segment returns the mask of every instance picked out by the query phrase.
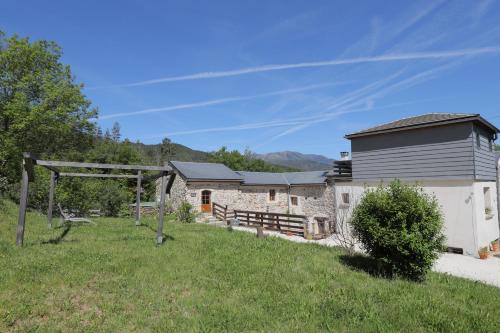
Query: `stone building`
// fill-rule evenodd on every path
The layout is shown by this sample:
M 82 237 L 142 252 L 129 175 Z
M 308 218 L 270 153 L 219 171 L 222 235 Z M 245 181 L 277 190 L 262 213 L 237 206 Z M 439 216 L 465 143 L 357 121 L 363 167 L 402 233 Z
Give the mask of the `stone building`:
M 170 165 L 176 174 L 167 200 L 175 211 L 183 201 L 190 203 L 196 211 L 210 214 L 212 203 L 227 206 L 231 210 L 246 210 L 275 213 L 284 213 L 304 215 L 312 222 L 322 220 L 334 221 L 334 199 L 333 182 L 328 171 L 295 172 L 281 173 L 234 171 L 221 164 L 171 161 Z M 161 188 L 157 185 L 157 191 Z

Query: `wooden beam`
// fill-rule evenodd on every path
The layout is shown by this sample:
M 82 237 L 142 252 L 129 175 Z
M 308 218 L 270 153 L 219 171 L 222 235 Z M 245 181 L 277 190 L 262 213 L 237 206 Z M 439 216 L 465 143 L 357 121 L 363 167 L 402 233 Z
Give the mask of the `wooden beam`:
M 29 182 L 33 182 L 35 180 L 34 169 L 35 161 L 30 153 L 23 153 L 23 170 L 26 170 L 28 174 L 28 180 Z
M 23 159 L 22 178 L 21 190 L 19 211 L 18 224 L 16 232 L 16 245 L 21 246 L 23 245 L 24 237 L 25 223 L 28 195 L 29 180 L 27 166 L 25 161 L 29 159 Z
M 52 219 L 53 207 L 54 197 L 56 178 L 56 173 L 53 171 L 51 171 L 50 180 L 49 197 L 48 210 L 47 214 L 48 222 L 48 229 L 52 228 Z
M 137 176 L 137 180 L 136 199 L 136 210 L 135 215 L 136 221 L 135 223 L 136 225 L 140 225 L 140 202 L 141 184 L 141 180 L 142 174 L 141 176 L 141 172 L 139 169 Z
M 59 174 L 60 176 L 69 177 L 84 177 L 105 178 L 131 178 L 135 179 L 139 176 L 135 175 L 127 174 L 104 174 L 84 173 L 64 173 L 64 172 Z
M 42 165 L 45 168 L 56 173 L 60 173 L 60 170 L 59 169 L 55 167 Z M 36 163 L 36 160 L 35 161 Z
M 160 201 L 159 218 L 159 222 L 157 232 L 157 244 L 160 245 L 163 243 L 163 226 L 164 222 L 165 204 L 165 198 L 167 183 L 167 177 L 165 172 L 161 179 L 161 186 Z
M 58 161 L 36 160 L 36 164 L 47 167 L 71 167 L 84 168 L 107 169 L 134 170 L 151 171 L 169 171 L 172 169 L 168 166 L 156 166 L 134 165 L 112 164 L 95 163 L 79 162 Z
M 150 175 L 146 175 L 142 176 L 142 180 L 143 182 L 147 182 L 153 180 L 155 180 L 161 177 L 162 177 L 163 172 L 161 172 L 159 173 Z
M 176 173 L 171 172 L 169 176 L 168 181 L 165 192 L 170 194 L 170 191 L 176 176 Z

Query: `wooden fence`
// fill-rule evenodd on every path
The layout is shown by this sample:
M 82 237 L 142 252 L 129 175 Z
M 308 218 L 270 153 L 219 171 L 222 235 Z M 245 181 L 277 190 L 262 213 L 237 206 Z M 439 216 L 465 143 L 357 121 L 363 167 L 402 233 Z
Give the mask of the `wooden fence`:
M 230 219 L 235 218 L 238 220 L 240 225 L 244 226 L 255 227 L 260 226 L 267 230 L 277 231 L 283 233 L 304 236 L 305 232 L 307 218 L 303 215 L 285 214 L 253 211 L 239 210 L 230 211 L 227 205 L 221 205 L 214 202 L 212 204 L 212 215 L 220 220 L 229 223 Z
M 235 218 L 239 220 L 240 225 L 244 225 L 254 227 L 260 226 L 267 230 L 277 231 L 283 233 L 304 236 L 304 230 L 306 227 L 306 216 L 300 215 L 286 214 L 262 212 L 241 210 L 234 210 Z
M 212 204 L 212 215 L 218 219 L 222 221 L 226 221 L 231 218 L 234 218 L 234 213 L 229 211 L 227 205 L 223 206 L 214 202 Z

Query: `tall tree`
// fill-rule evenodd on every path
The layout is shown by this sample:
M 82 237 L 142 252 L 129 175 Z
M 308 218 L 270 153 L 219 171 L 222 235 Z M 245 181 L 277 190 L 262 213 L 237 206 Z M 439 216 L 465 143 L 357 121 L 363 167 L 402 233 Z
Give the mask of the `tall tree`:
M 121 137 L 121 128 L 119 123 L 118 122 L 114 122 L 111 132 L 111 137 L 113 141 L 118 142 L 120 141 Z
M 31 42 L 28 38 L 8 37 L 0 32 L 0 166 L 0 177 L 12 183 L 19 179 L 20 173 L 21 153 L 26 150 L 42 156 L 60 155 L 70 151 L 84 151 L 91 146 L 95 125 L 91 120 L 97 116 L 97 110 L 91 107 L 91 103 L 82 92 L 82 85 L 75 83 L 69 67 L 60 62 L 62 52 L 60 47 L 53 42 L 43 40 Z
M 175 154 L 175 146 L 172 141 L 168 138 L 164 138 L 161 143 L 159 149 L 158 159 L 158 163 L 159 165 L 163 162 L 171 160 L 171 159 Z

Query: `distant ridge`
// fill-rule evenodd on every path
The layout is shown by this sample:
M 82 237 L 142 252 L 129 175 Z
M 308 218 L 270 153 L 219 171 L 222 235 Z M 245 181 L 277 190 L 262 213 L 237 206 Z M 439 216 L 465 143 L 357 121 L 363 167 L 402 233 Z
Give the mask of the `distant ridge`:
M 331 168 L 334 160 L 321 155 L 313 154 L 304 154 L 292 151 L 284 151 L 280 152 L 275 152 L 264 154 L 255 154 L 256 158 L 261 159 L 276 166 L 294 168 L 306 171 L 326 170 Z M 195 150 L 181 144 L 173 143 L 175 153 L 172 157 L 173 160 L 191 162 L 207 162 L 209 157 L 209 153 L 199 150 Z M 157 155 L 159 144 L 149 144 L 135 143 L 138 147 L 148 159 L 150 163 L 157 163 L 158 158 Z
M 290 167 L 301 169 L 306 171 L 325 170 L 331 168 L 334 160 L 326 157 L 322 155 L 312 154 L 303 154 L 298 152 L 290 151 L 284 151 L 282 152 L 276 152 L 264 154 L 256 154 L 256 157 L 275 165 L 281 166 Z

